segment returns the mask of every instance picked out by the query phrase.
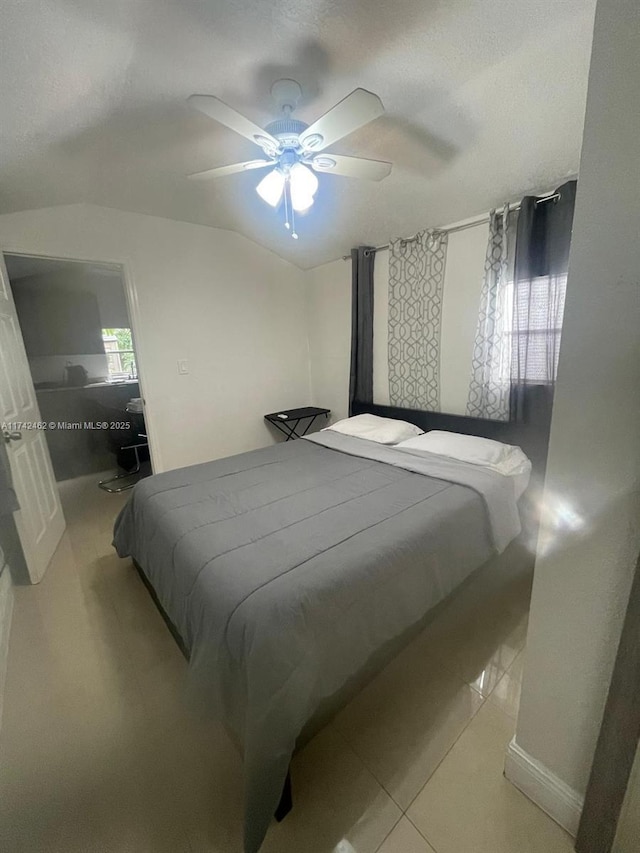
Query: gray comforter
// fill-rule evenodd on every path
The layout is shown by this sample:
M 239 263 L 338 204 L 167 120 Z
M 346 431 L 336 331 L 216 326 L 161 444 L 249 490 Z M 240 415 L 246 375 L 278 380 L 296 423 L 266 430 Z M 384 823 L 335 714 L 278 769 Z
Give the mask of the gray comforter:
M 308 438 L 158 475 L 139 482 L 115 524 L 114 544 L 120 556 L 132 556 L 150 580 L 161 603 L 190 650 L 190 683 L 235 736 L 243 751 L 245 772 L 245 852 L 257 853 L 279 799 L 296 740 L 316 711 L 368 664 L 378 649 L 404 633 L 494 552 L 503 549 L 520 531 L 512 486 L 505 477 L 428 454 L 402 451 L 327 431 Z

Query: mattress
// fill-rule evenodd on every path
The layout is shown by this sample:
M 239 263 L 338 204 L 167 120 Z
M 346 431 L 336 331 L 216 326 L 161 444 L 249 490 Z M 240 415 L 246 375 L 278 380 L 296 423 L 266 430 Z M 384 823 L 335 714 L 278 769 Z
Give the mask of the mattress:
M 189 689 L 226 725 L 243 752 L 245 780 L 245 852 L 258 853 L 280 797 L 290 760 L 301 732 L 317 710 L 368 665 L 378 650 L 404 633 L 494 553 L 503 549 L 520 530 L 512 484 L 498 474 L 426 453 L 408 452 L 328 431 L 310 437 L 150 477 L 137 484 L 115 524 L 114 544 L 120 557 L 130 556 L 139 564 L 190 652 Z

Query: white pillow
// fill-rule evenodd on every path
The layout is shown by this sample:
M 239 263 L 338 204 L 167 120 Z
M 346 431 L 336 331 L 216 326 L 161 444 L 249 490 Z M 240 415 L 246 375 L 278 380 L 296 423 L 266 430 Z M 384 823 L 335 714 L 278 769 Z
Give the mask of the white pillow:
M 474 464 L 494 466 L 502 462 L 509 454 L 513 447 L 494 440 L 468 435 L 436 430 L 432 430 L 418 437 L 401 442 L 402 447 L 411 448 L 447 456 Z
M 416 426 L 404 421 L 380 417 L 370 414 L 362 414 L 338 421 L 325 429 L 387 445 L 395 445 L 406 440 L 421 435 L 423 431 Z
M 520 448 L 497 441 L 480 437 L 435 430 L 399 443 L 397 448 L 418 450 L 445 456 L 468 463 L 485 467 L 504 475 L 514 478 L 514 488 L 518 498 L 527 487 L 531 471 L 531 462 Z

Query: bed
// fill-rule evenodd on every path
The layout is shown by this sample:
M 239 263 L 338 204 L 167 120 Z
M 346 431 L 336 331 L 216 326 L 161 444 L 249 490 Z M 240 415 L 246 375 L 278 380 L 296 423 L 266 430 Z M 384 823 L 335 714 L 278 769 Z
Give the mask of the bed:
M 386 662 L 396 643 L 473 572 L 520 533 L 520 521 L 513 491 L 498 474 L 429 454 L 409 452 L 325 430 L 307 438 L 154 476 L 139 483 L 115 524 L 114 543 L 119 555 L 133 557 L 189 658 L 189 687 L 195 697 L 223 722 L 243 752 L 245 779 L 245 853 L 257 853 L 280 801 L 293 752 L 364 675 Z M 513 424 L 517 431 L 501 438 L 517 438 L 534 460 L 547 440 L 543 431 Z M 502 434 L 506 425 L 460 418 L 454 420 L 459 432 Z M 418 421 L 424 429 L 426 414 L 368 406 L 361 410 Z

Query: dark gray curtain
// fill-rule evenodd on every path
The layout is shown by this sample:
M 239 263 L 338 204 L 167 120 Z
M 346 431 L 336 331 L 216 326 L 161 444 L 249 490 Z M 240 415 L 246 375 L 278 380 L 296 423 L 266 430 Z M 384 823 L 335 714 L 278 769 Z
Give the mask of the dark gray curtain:
M 556 378 L 563 317 L 569 254 L 577 181 L 570 181 L 559 187 L 553 200 L 542 201 L 530 195 L 522 200 L 518 220 L 515 253 L 513 302 L 510 419 L 525 421 L 525 387 L 533 385 L 543 386 L 551 396 Z
M 351 250 L 352 272 L 352 326 L 351 359 L 349 394 L 349 414 L 351 414 L 353 402 L 373 403 L 373 327 L 374 289 L 373 285 L 375 250 L 370 247 L 362 246 Z

